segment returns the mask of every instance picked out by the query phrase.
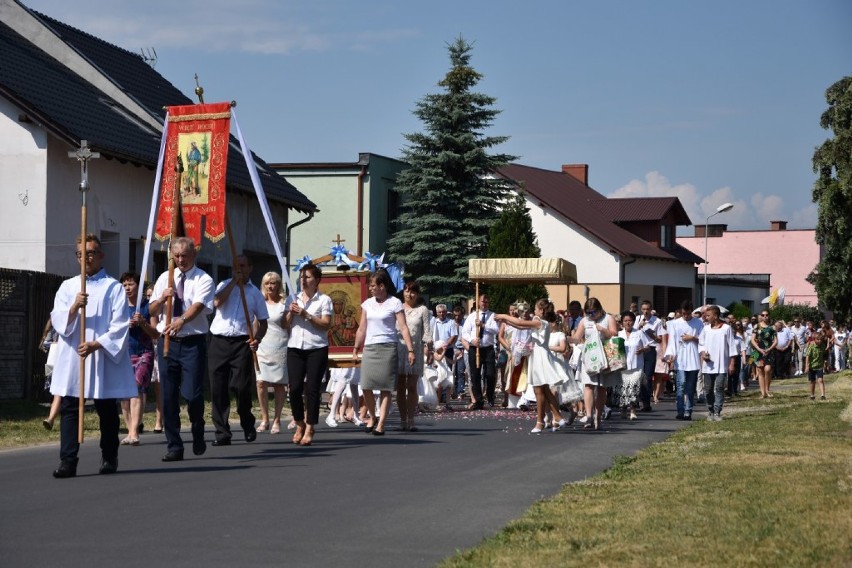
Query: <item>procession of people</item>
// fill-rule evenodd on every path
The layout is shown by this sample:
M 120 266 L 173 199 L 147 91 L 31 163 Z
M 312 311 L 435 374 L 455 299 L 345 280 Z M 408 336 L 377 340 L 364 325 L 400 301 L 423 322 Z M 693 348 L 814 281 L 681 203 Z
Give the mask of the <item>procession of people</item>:
M 233 276 L 217 285 L 196 263 L 197 252 L 193 240 L 178 236 L 169 245 L 175 271 L 158 276 L 149 299 L 135 306 L 141 277 L 128 271 L 115 281 L 103 271 L 104 252 L 96 235 L 78 239 L 77 258 L 85 266 L 86 288 L 76 276 L 61 284 L 44 336 L 55 345 L 50 386 L 61 421 L 60 463 L 53 473 L 56 478 L 75 477 L 78 468 L 80 369 L 85 369 L 84 398 L 93 400 L 100 426 L 100 475 L 117 472 L 119 445 L 139 446 L 145 397 L 153 375 L 158 376 L 166 450 L 162 462 L 182 461 L 185 455 L 181 426 L 181 398 L 185 401 L 194 456 L 206 454 L 205 391 L 209 391 L 214 448 L 232 445 L 230 405 L 233 396 L 245 443 L 255 442 L 259 433 L 279 434 L 287 390 L 294 444 L 313 445 L 323 406 L 323 384 L 332 395 L 325 426 L 336 428 L 345 421 L 376 437 L 386 434 L 393 413 L 399 415 L 399 432 L 418 432 L 416 417 L 422 413 L 505 408 L 508 413 L 535 409 L 534 435 L 563 430 L 575 424 L 583 430 L 598 430 L 616 407 L 626 421 L 637 421 L 670 389 L 675 395 L 675 419 L 690 420 L 703 402 L 709 420 L 721 421 L 726 397 L 737 396 L 754 380 L 762 398 L 772 398 L 771 383 L 776 375 L 808 375 L 812 398 L 826 399 L 824 372 L 845 369 L 849 332 L 831 322 L 772 322 L 766 309 L 752 319 L 723 318 L 718 305 L 694 308 L 689 300 L 662 319 L 647 300 L 622 312 L 606 310 L 597 298 L 569 302 L 567 311 L 558 313 L 550 299 L 518 300 L 501 313 L 492 311 L 487 293 L 477 296 L 465 318 L 465 306 L 439 304 L 430 310 L 415 279 L 406 280 L 399 292 L 387 271 L 379 267 L 367 276 L 368 290 L 346 366 L 328 353 L 335 312 L 333 299 L 321 291 L 322 267 L 310 263 L 299 266 L 299 288 L 286 296 L 281 274 L 266 272 L 259 289 L 251 282 L 252 264 L 246 255 L 236 255 Z M 124 412 L 128 436 L 119 442 L 120 409 Z M 88 309 L 84 339 L 80 338 L 82 308 Z M 262 411 L 259 424 L 254 414 L 254 393 Z M 270 417 L 267 390 L 274 390 L 274 408 Z M 44 424 L 53 428 L 53 413 Z

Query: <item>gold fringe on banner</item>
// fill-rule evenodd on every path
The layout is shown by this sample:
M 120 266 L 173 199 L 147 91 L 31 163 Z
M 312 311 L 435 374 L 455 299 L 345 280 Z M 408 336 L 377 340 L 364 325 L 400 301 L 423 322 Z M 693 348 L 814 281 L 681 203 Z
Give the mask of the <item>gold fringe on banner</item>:
M 169 115 L 169 122 L 182 122 L 198 120 L 230 119 L 232 113 L 228 112 L 223 113 L 214 113 L 200 114 L 177 116 Z

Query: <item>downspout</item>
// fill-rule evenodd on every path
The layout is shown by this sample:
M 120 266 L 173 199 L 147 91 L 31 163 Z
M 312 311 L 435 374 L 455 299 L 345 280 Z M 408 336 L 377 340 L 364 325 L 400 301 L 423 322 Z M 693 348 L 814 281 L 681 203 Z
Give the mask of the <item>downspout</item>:
M 621 264 L 620 289 L 620 299 L 623 305 L 625 298 L 624 296 L 625 288 L 626 266 L 635 263 L 637 259 L 635 257 L 630 260 Z M 621 306 L 618 310 L 622 310 Z
M 357 177 L 357 227 L 356 254 L 359 256 L 363 256 L 363 228 L 364 206 L 364 179 L 367 174 L 367 165 L 362 165 Z
M 290 268 L 291 254 L 291 233 L 294 228 L 311 220 L 314 216 L 314 212 L 309 212 L 307 217 L 292 224 L 287 227 L 286 232 L 286 236 L 285 251 L 287 264 L 286 269 L 289 273 Z

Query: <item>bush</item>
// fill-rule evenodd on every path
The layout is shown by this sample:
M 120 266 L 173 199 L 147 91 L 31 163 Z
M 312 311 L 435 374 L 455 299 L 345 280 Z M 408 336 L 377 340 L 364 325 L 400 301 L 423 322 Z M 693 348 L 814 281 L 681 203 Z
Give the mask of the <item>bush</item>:
M 737 320 L 750 317 L 752 314 L 748 307 L 741 303 L 733 302 L 727 306 L 727 310 L 735 316 Z
M 795 317 L 801 318 L 802 323 L 811 320 L 817 326 L 824 317 L 823 313 L 816 307 L 806 304 L 789 304 L 774 307 L 769 310 L 772 321 L 783 320 L 788 323 L 792 321 Z

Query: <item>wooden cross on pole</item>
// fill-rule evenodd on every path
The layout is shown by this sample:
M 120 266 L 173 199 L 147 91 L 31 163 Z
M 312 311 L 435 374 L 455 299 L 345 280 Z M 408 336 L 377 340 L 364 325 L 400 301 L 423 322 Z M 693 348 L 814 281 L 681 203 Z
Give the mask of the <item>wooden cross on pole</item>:
M 335 242 L 338 246 L 345 242 L 345 239 L 341 239 L 341 235 L 337 234 L 337 238 L 332 240 L 332 242 Z
M 87 140 L 81 140 L 79 149 L 68 152 L 68 157 L 79 160 L 81 167 L 81 180 L 79 187 L 81 194 L 81 232 L 80 241 L 82 245 L 82 253 L 80 257 L 81 285 L 81 293 L 86 295 L 86 246 L 87 224 L 87 212 L 86 195 L 89 189 L 88 178 L 88 160 L 101 157 L 98 152 L 94 152 L 89 148 Z M 85 382 L 85 357 L 80 357 L 79 371 L 78 442 L 83 444 L 84 438 Z M 86 339 L 86 309 L 85 304 L 80 310 L 80 344 L 84 343 Z

